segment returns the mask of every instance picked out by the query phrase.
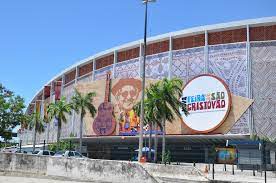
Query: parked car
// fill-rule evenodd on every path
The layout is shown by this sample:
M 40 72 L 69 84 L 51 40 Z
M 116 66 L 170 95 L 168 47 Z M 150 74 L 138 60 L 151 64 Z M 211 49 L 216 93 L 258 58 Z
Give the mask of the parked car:
M 63 157 L 65 152 L 63 151 L 57 151 L 54 155 L 54 157 Z
M 31 154 L 41 155 L 52 156 L 55 154 L 53 151 L 45 150 L 37 150 L 39 151 L 35 151 Z
M 10 147 L 6 147 L 1 150 L 1 152 L 10 153 L 15 153 L 17 151 L 17 147 L 16 146 L 12 146 Z
M 72 157 L 79 158 L 83 158 L 86 156 L 81 155 L 79 152 L 75 151 L 65 151 L 63 155 L 65 157 Z
M 18 148 L 15 153 L 22 153 L 27 154 L 27 151 L 21 150 L 21 152 Z

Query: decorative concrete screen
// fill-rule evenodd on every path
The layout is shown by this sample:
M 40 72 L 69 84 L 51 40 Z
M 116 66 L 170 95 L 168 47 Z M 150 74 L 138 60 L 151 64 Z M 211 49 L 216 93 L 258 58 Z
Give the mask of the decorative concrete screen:
M 169 53 L 167 52 L 165 53 L 161 53 L 153 55 L 151 55 L 147 56 L 146 61 L 146 68 L 145 73 L 146 71 L 146 76 L 147 78 L 156 79 L 161 79 L 169 76 Z
M 95 78 L 93 79 L 98 80 L 105 80 L 106 78 L 106 73 L 110 71 L 112 72 L 113 69 L 113 65 L 109 65 L 111 66 L 107 66 L 103 68 L 96 70 L 95 71 Z
M 209 73 L 214 74 L 224 80 L 233 94 L 244 97 L 248 97 L 248 86 L 247 81 L 248 77 L 247 68 L 247 64 L 246 43 L 239 43 L 237 44 L 229 44 L 213 46 L 210 46 L 209 49 L 208 69 Z M 249 117 L 247 111 L 233 127 L 230 132 L 234 134 L 249 134 Z
M 250 57 L 252 62 L 252 84 L 253 96 L 254 100 L 252 114 L 253 112 L 253 119 L 254 129 L 257 134 L 261 136 L 267 136 L 272 139 L 276 139 L 276 112 L 275 114 L 276 105 L 275 100 L 276 102 L 275 90 L 276 92 L 276 41 L 272 42 L 267 42 L 251 43 L 251 53 Z
M 93 80 L 92 73 L 86 76 L 84 76 L 79 79 L 78 78 L 78 83 L 84 83 L 93 82 Z
M 203 47 L 199 47 L 201 48 L 193 48 L 189 49 L 179 50 L 173 52 L 172 65 L 171 69 L 172 77 L 178 77 L 182 79 L 187 82 L 189 80 L 198 75 L 203 74 L 204 74 L 205 63 L 204 62 L 204 51 Z
M 134 58 L 136 59 L 133 59 L 125 61 L 118 63 L 116 63 L 115 70 L 115 78 L 134 78 L 139 77 L 140 65 L 139 58 Z

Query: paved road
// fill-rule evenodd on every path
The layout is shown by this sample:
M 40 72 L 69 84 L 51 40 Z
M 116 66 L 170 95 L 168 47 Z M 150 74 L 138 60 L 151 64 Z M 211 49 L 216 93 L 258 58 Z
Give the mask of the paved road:
M 30 177 L 26 177 L 10 176 L 6 176 L 0 175 L 0 183 L 84 183 L 86 182 L 74 181 L 58 180 L 54 179 L 38 178 Z

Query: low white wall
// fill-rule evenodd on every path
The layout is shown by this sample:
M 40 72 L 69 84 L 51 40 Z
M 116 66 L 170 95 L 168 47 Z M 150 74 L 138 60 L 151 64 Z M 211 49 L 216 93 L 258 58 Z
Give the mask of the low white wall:
M 202 175 L 202 173 L 192 166 L 190 165 L 170 165 L 146 163 L 141 165 L 147 170 L 148 173 L 155 177 L 159 177 L 174 178 L 195 181 L 208 181 L 208 179 Z
M 96 181 L 125 182 L 133 182 L 156 183 L 157 181 L 138 163 L 123 161 L 102 160 L 94 159 L 81 159 L 58 157 L 39 156 L 33 155 L 22 154 L 0 153 L 0 171 L 8 172 L 21 173 L 50 176 L 64 177 L 66 178 L 84 180 Z

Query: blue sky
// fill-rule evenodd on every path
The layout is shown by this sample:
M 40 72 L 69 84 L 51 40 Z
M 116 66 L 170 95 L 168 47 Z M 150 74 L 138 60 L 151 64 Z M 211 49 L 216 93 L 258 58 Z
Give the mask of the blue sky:
M 50 79 L 64 69 L 78 61 L 96 53 L 119 45 L 125 43 L 141 39 L 143 34 L 144 8 L 140 0 L 106 0 L 102 1 L 90 0 L 49 0 L 45 1 L 31 0 L 0 0 L 0 83 L 24 97 L 27 102 L 31 99 L 34 94 Z M 276 4 L 276 0 L 157 0 L 156 3 L 150 4 L 149 9 L 149 22 L 148 35 L 151 36 L 196 26 L 227 22 L 231 21 L 272 16 L 276 16 L 275 8 Z

